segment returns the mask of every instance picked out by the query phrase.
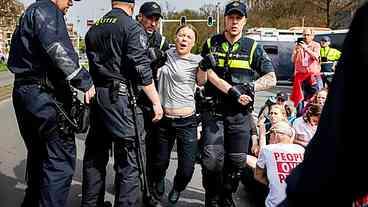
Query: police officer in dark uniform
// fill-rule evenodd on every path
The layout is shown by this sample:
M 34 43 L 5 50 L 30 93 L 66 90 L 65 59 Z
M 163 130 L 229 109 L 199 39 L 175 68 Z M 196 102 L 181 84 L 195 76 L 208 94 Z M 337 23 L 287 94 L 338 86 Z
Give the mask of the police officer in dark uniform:
M 79 66 L 78 57 L 69 38 L 64 18 L 65 13 L 73 4 L 73 0 L 39 0 L 29 6 L 21 18 L 12 38 L 8 64 L 10 71 L 15 74 L 13 97 L 13 102 L 20 131 L 28 151 L 27 158 L 27 188 L 22 206 L 27 207 L 45 206 L 61 207 L 65 206 L 75 166 L 76 151 L 74 131 L 65 129 L 70 128 L 65 121 L 66 116 L 60 114 L 66 111 L 63 108 L 71 98 L 69 84 L 87 93 L 85 99 L 88 104 L 95 91 L 89 72 Z
M 154 48 L 158 49 L 162 51 L 167 51 L 165 50 L 169 49 L 169 44 L 166 38 L 156 31 L 160 23 L 160 18 L 162 18 L 161 8 L 160 5 L 155 2 L 151 1 L 150 2 L 146 2 L 141 6 L 139 10 L 139 14 L 137 15 L 137 19 L 138 21 L 146 32 L 148 37 L 148 44 L 149 48 Z
M 166 56 L 165 51 L 169 48 L 169 44 L 165 37 L 160 34 L 157 30 L 158 25 L 161 17 L 162 19 L 161 8 L 156 2 L 146 2 L 139 8 L 139 13 L 136 18 L 146 33 L 148 38 L 148 53 L 149 57 L 152 61 L 150 65 L 152 70 L 153 78 L 157 87 L 157 72 L 158 68 L 162 66 L 166 60 Z M 142 108 L 144 116 L 145 139 L 146 143 L 147 166 L 147 174 L 149 183 L 149 187 L 150 191 L 154 193 L 150 198 L 144 197 L 144 201 L 147 206 L 161 206 L 157 199 L 155 199 L 159 193 L 155 191 L 151 182 L 151 174 L 152 174 L 150 165 L 152 162 L 151 158 L 152 158 L 156 148 L 154 140 L 157 136 L 156 130 L 157 126 L 151 121 L 152 117 L 152 105 L 149 100 L 145 94 L 141 94 L 139 98 L 139 103 Z M 157 187 L 157 184 L 154 186 Z
M 157 71 L 159 67 L 163 65 L 166 60 L 166 56 L 165 51 L 169 48 L 169 44 L 166 38 L 156 31 L 159 24 L 160 18 L 162 18 L 161 7 L 156 2 L 150 1 L 152 2 L 146 2 L 140 7 L 139 12 L 136 19 L 140 24 L 145 31 L 148 37 L 148 55 L 152 61 L 151 66 L 154 81 L 157 83 Z M 165 183 L 155 184 L 154 189 L 151 182 L 151 163 L 154 163 L 151 159 L 156 152 L 155 151 L 158 147 L 157 148 L 155 140 L 157 137 L 157 126 L 151 121 L 152 117 L 152 105 L 147 97 L 143 93 L 139 99 L 139 103 L 141 104 L 144 116 L 145 139 L 146 143 L 147 166 L 147 172 L 150 190 L 155 194 L 149 198 L 144 197 L 145 205 L 152 206 L 159 206 L 160 204 L 158 201 L 157 197 L 163 193 L 162 189 L 164 184 Z M 158 192 L 153 190 L 158 188 Z
M 244 170 L 250 137 L 252 104 L 254 100 L 254 92 L 264 90 L 276 85 L 276 78 L 271 61 L 261 46 L 256 43 L 256 41 L 242 36 L 242 30 L 246 23 L 247 17 L 246 5 L 238 1 L 234 1 L 226 5 L 225 12 L 225 28 L 224 33 L 209 38 L 203 47 L 202 53 L 203 59 L 200 65 L 201 69 L 207 71 L 208 80 L 205 86 L 205 95 L 207 102 L 213 103 L 202 110 L 203 144 L 202 149 L 203 183 L 205 190 L 205 202 L 206 206 L 236 206 L 231 196 L 237 189 L 239 181 L 239 174 Z M 262 76 L 256 80 L 256 74 Z
M 139 193 L 139 174 L 137 158 L 137 142 L 136 138 L 141 136 L 135 132 L 137 126 L 139 132 L 143 132 L 143 117 L 140 109 L 135 117 L 132 101 L 134 94 L 129 89 L 133 87 L 135 92 L 138 85 L 142 85 L 143 90 L 153 105 L 154 115 L 152 121 L 156 122 L 161 119 L 163 114 L 159 98 L 153 82 L 150 66 L 150 60 L 147 55 L 147 36 L 139 24 L 131 18 L 134 8 L 134 0 L 112 0 L 112 9 L 100 19 L 91 27 L 86 36 L 86 50 L 89 61 L 90 71 L 96 86 L 96 98 L 92 105 L 91 112 L 91 129 L 86 140 L 86 149 L 83 164 L 83 184 L 82 207 L 103 206 L 104 200 L 106 169 L 111 146 L 113 142 L 115 178 L 115 207 L 137 206 L 137 201 Z

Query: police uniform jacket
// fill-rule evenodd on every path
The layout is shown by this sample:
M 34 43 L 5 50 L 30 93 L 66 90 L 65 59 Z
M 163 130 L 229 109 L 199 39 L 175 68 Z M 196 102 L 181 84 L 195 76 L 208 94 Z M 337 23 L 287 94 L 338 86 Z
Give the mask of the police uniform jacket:
M 167 51 L 165 50 L 169 49 L 169 44 L 166 38 L 159 33 L 155 31 L 153 34 L 149 35 L 148 36 L 148 43 L 149 47 L 151 47 L 159 49 L 163 51 Z
M 83 91 L 87 91 L 92 85 L 92 80 L 88 72 L 79 66 L 78 60 L 78 56 L 74 49 L 68 34 L 64 18 L 64 14 L 49 0 L 40 0 L 29 6 L 21 18 L 12 38 L 8 64 L 9 70 L 15 74 L 15 79 L 41 79 L 45 74 L 52 75 L 58 74 L 58 78 L 62 77 L 67 80 L 75 87 Z
M 140 25 L 121 9 L 114 8 L 96 22 L 87 33 L 86 38 L 86 49 L 90 67 L 90 72 L 97 87 L 103 87 L 107 85 L 106 81 L 114 80 L 114 76 L 117 75 L 127 80 L 131 80 L 139 85 L 148 85 L 152 83 L 152 73 L 150 67 L 150 61 L 147 55 L 147 37 Z
M 233 44 L 227 41 L 224 34 L 218 34 L 207 40 L 204 44 L 202 51 L 202 57 L 211 52 L 217 60 L 217 65 L 213 70 L 218 76 L 232 85 L 237 85 L 255 81 L 257 76 L 261 76 L 270 72 L 274 72 L 274 68 L 271 60 L 263 49 L 255 40 L 245 37 L 243 37 Z M 213 97 L 221 104 L 229 104 L 237 106 L 240 106 L 219 90 L 208 81 L 205 86 L 205 96 Z

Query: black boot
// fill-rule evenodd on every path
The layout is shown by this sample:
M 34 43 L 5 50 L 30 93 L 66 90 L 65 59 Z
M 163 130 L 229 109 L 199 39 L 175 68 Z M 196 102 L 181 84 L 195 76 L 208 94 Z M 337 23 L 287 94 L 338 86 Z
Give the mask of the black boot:
M 156 197 L 150 196 L 151 197 L 144 196 L 143 203 L 144 201 L 145 206 L 150 207 L 162 207 L 161 202 L 155 198 Z
M 112 203 L 108 201 L 105 201 L 103 205 L 103 207 L 112 207 Z
M 159 200 L 161 200 L 162 197 L 165 191 L 165 179 L 163 178 L 164 179 L 160 179 L 160 181 L 156 182 L 153 183 L 153 193 L 155 197 Z
M 176 204 L 178 202 L 180 195 L 180 191 L 175 190 L 175 188 L 173 187 L 168 196 L 168 200 L 170 204 Z
M 236 206 L 231 193 L 228 193 L 222 196 L 222 206 L 225 207 L 236 207 Z
M 205 196 L 205 207 L 220 207 L 221 205 L 221 204 L 220 200 L 218 196 L 208 196 L 208 192 Z

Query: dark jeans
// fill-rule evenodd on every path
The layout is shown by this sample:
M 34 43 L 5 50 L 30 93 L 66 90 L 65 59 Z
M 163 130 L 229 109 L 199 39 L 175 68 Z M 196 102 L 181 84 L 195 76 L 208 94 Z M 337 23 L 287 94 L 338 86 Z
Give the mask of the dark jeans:
M 238 186 L 239 180 L 240 180 L 239 171 L 244 170 L 250 137 L 250 128 L 251 114 L 246 112 L 242 113 L 229 113 L 217 114 L 210 112 L 204 112 L 202 115 L 202 123 L 203 145 L 202 149 L 203 185 L 206 191 L 206 200 L 219 200 L 221 195 L 221 194 L 235 192 Z
M 60 117 L 50 94 L 42 90 L 40 86 L 36 84 L 30 85 L 15 85 L 13 92 L 13 103 L 20 131 L 28 152 L 27 155 L 27 187 L 24 200 L 22 204 L 23 207 L 37 207 L 42 206 L 65 207 L 75 167 L 76 151 L 74 136 L 73 134 L 66 134 L 59 130 L 59 125 Z
M 136 141 L 132 111 L 128 102 L 128 96 L 119 96 L 116 102 L 111 102 L 109 95 L 108 89 L 101 88 L 97 88 L 96 101 L 91 108 L 91 127 L 86 142 L 86 148 L 83 163 L 82 207 L 102 206 L 104 200 L 105 186 L 106 168 L 109 156 L 109 150 L 114 142 L 114 169 L 116 173 L 115 178 L 115 207 L 120 207 L 137 206 L 139 191 L 139 170 L 138 170 L 136 149 L 137 145 Z M 143 133 L 143 119 L 141 111 L 139 109 L 138 124 L 138 131 Z M 144 146 L 143 136 L 140 136 L 142 142 Z
M 157 182 L 165 177 L 169 164 L 170 160 L 170 155 L 176 139 L 177 142 L 178 166 L 174 180 L 174 188 L 178 191 L 183 191 L 187 185 L 190 181 L 194 172 L 194 168 L 196 155 L 197 151 L 197 125 L 196 120 L 194 115 L 186 118 L 181 118 L 173 119 L 165 117 L 160 121 L 159 125 L 157 153 L 154 160 L 153 168 L 154 176 L 154 180 Z

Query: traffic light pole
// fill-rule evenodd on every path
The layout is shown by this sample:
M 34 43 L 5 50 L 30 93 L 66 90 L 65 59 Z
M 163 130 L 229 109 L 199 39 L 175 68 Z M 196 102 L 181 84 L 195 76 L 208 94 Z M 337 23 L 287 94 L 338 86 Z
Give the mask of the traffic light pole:
M 220 2 L 217 2 L 216 7 L 216 19 L 215 23 L 216 21 L 217 30 L 217 34 L 221 33 L 220 32 L 219 25 L 220 27 Z

